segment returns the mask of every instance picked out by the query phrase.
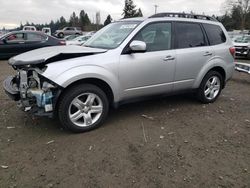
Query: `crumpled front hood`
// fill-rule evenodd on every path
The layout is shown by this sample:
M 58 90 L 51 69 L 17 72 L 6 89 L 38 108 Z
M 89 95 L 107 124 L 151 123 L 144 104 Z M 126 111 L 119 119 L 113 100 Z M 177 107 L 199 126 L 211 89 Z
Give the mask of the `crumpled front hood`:
M 32 65 L 36 65 L 52 63 L 53 62 L 63 60 L 74 58 L 102 53 L 106 52 L 108 50 L 102 49 L 91 48 L 80 46 L 75 46 L 71 45 L 69 46 L 60 46 L 48 47 L 35 50 L 24 53 L 14 57 L 9 60 L 9 64 L 13 66 L 17 66 Z

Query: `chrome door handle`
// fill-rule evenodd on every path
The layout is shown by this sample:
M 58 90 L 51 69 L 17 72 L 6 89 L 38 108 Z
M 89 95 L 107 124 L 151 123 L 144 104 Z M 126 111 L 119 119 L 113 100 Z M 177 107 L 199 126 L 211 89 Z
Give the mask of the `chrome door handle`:
M 163 59 L 165 61 L 175 60 L 175 57 L 171 56 L 168 56 Z
M 213 54 L 210 52 L 206 52 L 205 51 L 204 56 L 211 56 Z

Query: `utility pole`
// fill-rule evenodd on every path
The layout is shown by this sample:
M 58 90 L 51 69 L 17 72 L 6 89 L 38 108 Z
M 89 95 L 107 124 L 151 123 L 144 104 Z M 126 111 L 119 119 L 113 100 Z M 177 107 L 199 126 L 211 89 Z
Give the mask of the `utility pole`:
M 159 6 L 158 5 L 154 5 L 155 9 L 155 15 L 157 13 L 157 9 Z

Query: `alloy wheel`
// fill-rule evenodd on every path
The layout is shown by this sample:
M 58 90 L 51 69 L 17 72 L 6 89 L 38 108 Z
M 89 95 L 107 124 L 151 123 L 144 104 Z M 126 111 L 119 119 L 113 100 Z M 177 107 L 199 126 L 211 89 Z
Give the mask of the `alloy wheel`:
M 205 96 L 208 100 L 212 100 L 216 98 L 219 95 L 221 87 L 221 82 L 219 78 L 220 77 L 214 76 L 212 76 L 207 82 L 205 86 L 204 92 Z
M 96 94 L 92 93 L 85 93 L 76 97 L 71 103 L 69 107 L 69 111 L 68 111 L 71 122 L 77 126 L 82 127 L 87 127 L 92 125 L 97 122 L 100 118 L 103 112 L 103 103 L 101 99 Z

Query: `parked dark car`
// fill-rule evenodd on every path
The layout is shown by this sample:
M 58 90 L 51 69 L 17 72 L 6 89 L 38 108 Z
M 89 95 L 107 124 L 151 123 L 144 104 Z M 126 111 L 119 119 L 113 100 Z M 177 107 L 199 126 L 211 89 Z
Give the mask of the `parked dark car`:
M 54 37 L 49 36 L 41 32 L 31 31 L 17 31 L 15 32 L 11 32 L 4 35 L 0 37 L 0 59 L 8 59 L 19 54 L 32 50 L 44 47 L 63 45 L 67 44 L 65 42 Z

